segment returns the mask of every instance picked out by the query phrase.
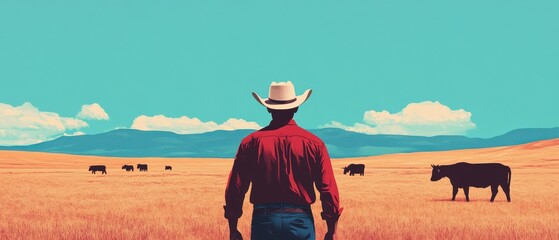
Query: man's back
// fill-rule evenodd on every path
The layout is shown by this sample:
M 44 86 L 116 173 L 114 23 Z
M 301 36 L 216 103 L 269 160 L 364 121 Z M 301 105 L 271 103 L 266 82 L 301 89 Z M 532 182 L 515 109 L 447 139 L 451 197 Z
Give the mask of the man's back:
M 241 144 L 238 154 L 245 154 L 247 168 L 252 170 L 248 173 L 252 181 L 251 204 L 261 204 L 283 202 L 297 204 L 310 204 L 315 202 L 314 181 L 322 182 L 322 155 L 327 153 L 323 142 L 317 137 L 296 125 L 295 121 L 291 120 L 287 125 L 279 126 L 272 122 L 269 126 L 246 137 Z
M 291 120 L 286 124 L 279 124 L 273 121 L 269 126 L 246 137 L 240 144 L 226 191 L 226 198 L 227 204 L 235 214 L 242 213 L 240 208 L 250 182 L 252 181 L 251 204 L 283 203 L 300 204 L 306 205 L 314 203 L 316 199 L 313 184 L 315 184 L 320 193 L 323 207 L 323 213 L 327 215 L 338 215 L 339 201 L 338 191 L 332 170 L 330 159 L 324 143 L 317 137 L 296 125 L 295 121 Z

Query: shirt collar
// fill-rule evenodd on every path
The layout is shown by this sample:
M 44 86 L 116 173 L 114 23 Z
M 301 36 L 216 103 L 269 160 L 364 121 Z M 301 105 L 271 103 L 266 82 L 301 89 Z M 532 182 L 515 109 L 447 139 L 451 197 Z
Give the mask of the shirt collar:
M 295 125 L 295 126 L 297 125 L 294 119 L 290 119 L 292 120 L 289 120 L 289 122 L 285 123 L 278 121 L 276 121 L 272 120 L 269 125 L 270 126 L 276 126 L 291 125 Z

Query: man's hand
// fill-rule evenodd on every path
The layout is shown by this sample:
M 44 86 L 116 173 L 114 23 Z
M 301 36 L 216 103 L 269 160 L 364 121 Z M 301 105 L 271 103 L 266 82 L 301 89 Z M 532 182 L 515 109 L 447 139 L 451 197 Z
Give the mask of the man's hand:
M 238 219 L 230 219 L 228 220 L 229 224 L 230 236 L 230 240 L 241 240 L 243 239 L 241 234 L 238 230 L 237 227 Z
M 243 240 L 241 233 L 236 229 L 232 230 L 230 230 L 230 240 Z
M 324 238 L 324 240 L 334 240 L 335 238 L 335 234 L 330 232 L 327 232 Z
M 336 239 L 336 234 L 330 233 L 332 232 L 327 232 L 325 236 L 324 234 L 324 240 L 332 240 Z
M 327 223 L 327 227 L 328 229 L 324 239 L 327 240 L 333 240 L 335 239 L 335 235 L 337 226 L 337 220 L 327 220 L 326 223 Z

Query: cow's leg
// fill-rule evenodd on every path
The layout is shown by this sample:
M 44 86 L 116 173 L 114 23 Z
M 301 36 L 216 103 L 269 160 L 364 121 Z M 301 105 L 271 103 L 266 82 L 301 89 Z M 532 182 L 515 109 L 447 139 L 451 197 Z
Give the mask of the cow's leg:
M 455 198 L 458 192 L 458 187 L 457 186 L 453 186 L 453 192 L 452 201 L 455 201 Z
M 491 185 L 491 189 L 492 195 L 490 201 L 491 202 L 493 202 L 498 192 L 498 186 L 500 185 L 495 184 L 493 185 Z
M 466 199 L 466 201 L 470 202 L 469 201 L 469 186 L 467 186 L 463 188 Z
M 505 193 L 507 198 L 507 201 L 510 202 L 511 202 L 510 193 L 510 186 L 507 184 L 502 184 L 501 187 Z

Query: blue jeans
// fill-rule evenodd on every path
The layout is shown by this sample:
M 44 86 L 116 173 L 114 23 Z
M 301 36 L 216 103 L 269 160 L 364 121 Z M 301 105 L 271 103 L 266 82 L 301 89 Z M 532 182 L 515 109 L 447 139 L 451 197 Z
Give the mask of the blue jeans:
M 314 221 L 312 214 L 302 213 L 276 212 L 261 214 L 253 214 L 251 229 L 251 240 L 316 240 L 315 232 Z M 289 204 L 255 204 L 253 209 L 262 208 L 280 208 L 284 207 L 291 208 L 305 208 L 310 210 L 310 206 L 305 206 Z

